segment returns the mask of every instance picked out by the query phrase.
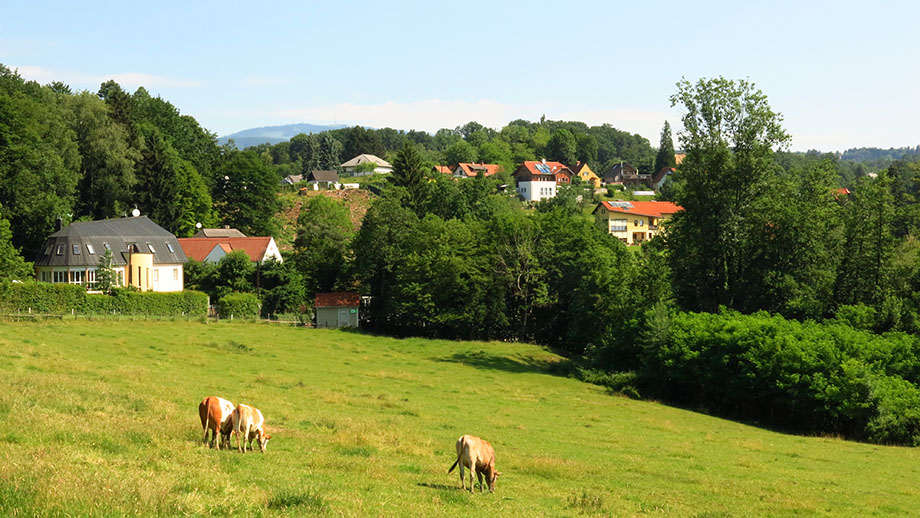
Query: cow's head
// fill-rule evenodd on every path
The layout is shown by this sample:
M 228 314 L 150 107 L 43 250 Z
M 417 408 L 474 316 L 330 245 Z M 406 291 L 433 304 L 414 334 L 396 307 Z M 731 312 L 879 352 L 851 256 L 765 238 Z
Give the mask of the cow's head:
M 490 491 L 494 493 L 495 487 L 495 483 L 498 477 L 502 473 L 495 470 L 492 466 L 487 475 L 488 486 Z
M 271 439 L 271 435 L 263 432 L 259 435 L 258 440 L 259 445 L 261 453 L 265 453 L 269 439 Z

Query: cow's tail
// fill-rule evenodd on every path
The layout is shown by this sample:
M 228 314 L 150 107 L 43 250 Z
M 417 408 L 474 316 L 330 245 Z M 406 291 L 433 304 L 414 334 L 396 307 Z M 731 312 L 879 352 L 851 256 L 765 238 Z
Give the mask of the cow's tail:
M 455 469 L 459 462 L 459 458 L 458 458 L 449 469 L 448 472 L 448 474 L 452 472 Z

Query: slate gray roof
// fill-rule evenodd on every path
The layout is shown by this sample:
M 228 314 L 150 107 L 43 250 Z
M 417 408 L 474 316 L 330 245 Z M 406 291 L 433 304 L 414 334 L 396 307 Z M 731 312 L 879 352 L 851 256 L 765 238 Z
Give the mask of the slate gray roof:
M 338 182 L 339 178 L 337 172 L 333 170 L 312 170 L 308 177 L 308 181 L 314 182 Z
M 175 236 L 144 216 L 73 223 L 52 234 L 45 242 L 38 257 L 35 262 L 35 266 L 97 266 L 107 247 L 113 251 L 113 266 L 127 265 L 128 244 L 136 244 L 138 252 L 153 253 L 153 264 L 174 264 L 185 263 L 187 259 Z
M 222 237 L 248 237 L 237 229 L 226 227 L 224 228 L 202 228 L 194 235 L 191 237 L 205 237 L 209 238 Z

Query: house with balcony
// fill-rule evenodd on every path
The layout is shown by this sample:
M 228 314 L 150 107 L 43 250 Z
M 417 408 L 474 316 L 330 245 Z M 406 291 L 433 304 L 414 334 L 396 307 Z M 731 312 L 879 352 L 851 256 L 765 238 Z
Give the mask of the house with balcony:
M 571 183 L 573 172 L 566 166 L 560 162 L 544 161 L 525 161 L 518 167 L 513 176 L 516 182 L 518 195 L 525 201 L 533 202 L 555 197 L 558 185 L 567 185 Z
M 679 206 L 671 202 L 661 201 L 603 201 L 593 211 L 596 221 L 600 224 L 612 235 L 629 245 L 638 244 L 651 239 L 661 232 L 661 226 L 663 222 L 675 213 L 683 209 Z

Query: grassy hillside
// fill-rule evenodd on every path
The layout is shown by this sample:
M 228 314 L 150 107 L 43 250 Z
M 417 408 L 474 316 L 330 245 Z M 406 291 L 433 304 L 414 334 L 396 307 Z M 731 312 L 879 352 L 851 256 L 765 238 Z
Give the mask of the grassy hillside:
M 608 395 L 600 388 L 548 374 L 546 367 L 559 358 L 536 347 L 517 344 L 387 339 L 342 332 L 252 324 L 63 321 L 51 323 L 0 323 L 0 413 L 4 463 L 0 463 L 0 516 L 220 516 L 238 513 L 242 516 L 615 516 L 745 517 L 750 516 L 920 516 L 920 450 L 851 443 L 834 439 L 786 436 L 651 403 Z M 209 450 L 202 444 L 196 404 L 212 393 L 261 408 L 272 436 L 266 455 Z M 478 434 L 495 445 L 500 476 L 495 494 L 462 493 L 456 473 L 445 473 L 454 459 L 454 440 L 463 433 Z

